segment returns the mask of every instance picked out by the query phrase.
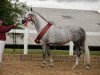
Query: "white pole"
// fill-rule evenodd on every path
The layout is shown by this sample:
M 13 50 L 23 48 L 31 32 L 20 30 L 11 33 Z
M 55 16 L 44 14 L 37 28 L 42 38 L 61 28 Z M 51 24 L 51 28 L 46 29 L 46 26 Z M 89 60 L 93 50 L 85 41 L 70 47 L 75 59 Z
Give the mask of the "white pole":
M 70 47 L 69 51 L 69 55 L 73 55 L 73 53 L 74 45 L 72 41 L 71 40 L 70 44 L 69 48 Z
M 28 54 L 28 28 L 26 26 L 24 34 L 24 54 Z

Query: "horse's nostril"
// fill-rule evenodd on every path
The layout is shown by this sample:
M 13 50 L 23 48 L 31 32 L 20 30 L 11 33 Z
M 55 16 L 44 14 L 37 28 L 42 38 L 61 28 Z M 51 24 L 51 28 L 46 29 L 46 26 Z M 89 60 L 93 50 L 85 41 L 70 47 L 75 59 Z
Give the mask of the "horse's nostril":
M 23 24 L 27 21 L 23 19 L 22 21 L 22 25 Z

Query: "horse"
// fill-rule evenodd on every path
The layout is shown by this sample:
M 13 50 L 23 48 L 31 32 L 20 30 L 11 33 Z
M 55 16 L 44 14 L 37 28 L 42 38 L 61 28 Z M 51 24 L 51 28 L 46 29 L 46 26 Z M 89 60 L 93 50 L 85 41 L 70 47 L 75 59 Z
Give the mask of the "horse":
M 62 45 L 67 43 L 71 41 L 73 41 L 75 47 L 76 57 L 76 61 L 73 67 L 73 69 L 75 69 L 77 65 L 78 65 L 80 61 L 80 57 L 83 52 L 84 54 L 85 60 L 85 64 L 87 69 L 90 69 L 90 54 L 87 43 L 86 40 L 87 42 L 86 34 L 85 30 L 79 26 L 71 25 L 68 26 L 68 25 L 65 27 L 60 27 L 56 25 L 51 24 L 42 16 L 37 12 L 36 12 L 31 9 L 32 10 L 30 10 L 25 14 L 25 18 L 23 19 L 22 20 L 22 24 L 24 24 L 28 22 L 31 22 L 34 26 L 35 24 L 35 27 L 39 35 L 42 32 L 44 32 L 43 29 L 46 30 L 45 28 L 48 24 L 51 25 L 39 40 L 39 42 L 42 47 L 43 60 L 42 67 L 44 67 L 46 63 L 46 51 L 50 59 L 50 66 L 53 67 L 53 60 L 50 50 L 50 45 Z

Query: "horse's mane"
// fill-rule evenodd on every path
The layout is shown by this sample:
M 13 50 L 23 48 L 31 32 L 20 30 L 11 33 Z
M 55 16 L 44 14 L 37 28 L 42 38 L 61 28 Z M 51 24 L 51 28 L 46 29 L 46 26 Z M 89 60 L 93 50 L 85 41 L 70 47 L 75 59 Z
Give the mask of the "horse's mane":
M 46 21 L 48 21 L 46 19 L 37 12 L 33 11 L 36 13 Z

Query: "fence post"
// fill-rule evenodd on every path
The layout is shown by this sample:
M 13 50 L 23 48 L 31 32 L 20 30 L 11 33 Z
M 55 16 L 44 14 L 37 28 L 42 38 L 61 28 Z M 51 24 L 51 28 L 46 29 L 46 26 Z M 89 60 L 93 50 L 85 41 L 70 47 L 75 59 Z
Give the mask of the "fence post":
M 24 31 L 24 54 L 28 54 L 28 28 L 26 27 Z
M 73 55 L 73 53 L 74 45 L 72 41 L 71 40 L 69 47 L 70 48 L 69 51 L 69 55 Z

